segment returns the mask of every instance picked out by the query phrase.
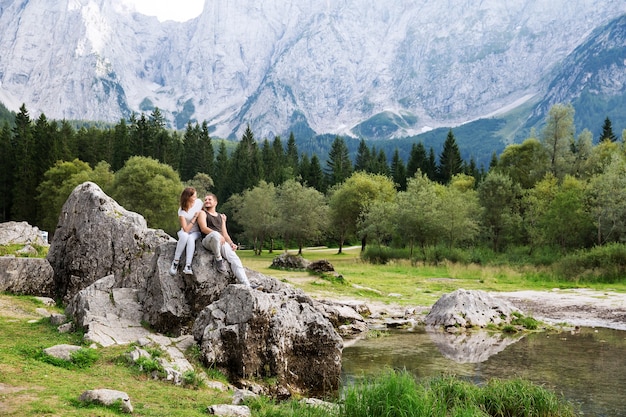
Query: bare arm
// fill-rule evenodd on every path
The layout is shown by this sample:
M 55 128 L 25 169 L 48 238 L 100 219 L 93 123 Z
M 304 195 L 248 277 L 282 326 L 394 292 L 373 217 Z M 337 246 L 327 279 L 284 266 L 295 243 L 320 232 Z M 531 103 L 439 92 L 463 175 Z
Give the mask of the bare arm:
M 222 214 L 222 232 L 225 242 L 229 243 L 232 249 L 234 250 L 238 249 L 236 243 L 235 245 L 228 233 L 226 225 L 227 216 L 224 214 Z
M 182 230 L 188 233 L 192 228 L 195 223 L 197 222 L 198 214 L 197 212 L 196 214 L 190 222 L 187 221 L 184 216 L 179 216 L 179 220 L 181 225 Z

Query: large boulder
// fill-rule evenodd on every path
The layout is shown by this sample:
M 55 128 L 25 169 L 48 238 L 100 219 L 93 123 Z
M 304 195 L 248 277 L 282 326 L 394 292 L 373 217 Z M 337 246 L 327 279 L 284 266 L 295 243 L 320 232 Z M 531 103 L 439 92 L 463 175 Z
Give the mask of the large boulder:
M 0 258 L 0 292 L 7 292 L 15 294 L 54 297 L 55 293 L 54 287 L 53 270 L 49 263 L 46 259 L 38 258 L 19 258 L 6 256 Z
M 432 327 L 441 327 L 449 332 L 471 328 L 483 328 L 490 324 L 498 326 L 509 322 L 514 318 L 512 313 L 520 311 L 507 301 L 494 297 L 485 291 L 460 289 L 451 293 L 445 294 L 433 305 L 425 320 L 426 325 Z
M 144 320 L 157 330 L 161 332 L 175 335 L 189 334 L 194 321 L 200 312 L 208 305 L 219 299 L 222 293 L 229 285 L 237 282 L 228 264 L 226 273 L 221 273 L 216 269 L 213 254 L 202 247 L 200 240 L 198 240 L 192 262 L 193 275 L 184 275 L 181 267 L 173 277 L 169 273 L 169 268 L 174 255 L 176 243 L 166 243 L 157 248 L 149 271 L 145 290 L 139 294 L 139 300 L 143 304 Z M 291 292 L 293 288 L 277 280 L 246 268 L 246 272 L 250 281 L 262 285 L 266 292 Z
M 47 257 L 54 271 L 55 286 L 59 297 L 67 302 L 79 291 L 105 276 L 114 275 L 117 287 L 144 288 L 150 271 L 156 248 L 167 242 L 174 242 L 174 239 L 162 231 L 148 228 L 145 219 L 139 214 L 126 210 L 101 190 L 95 183 L 85 182 L 75 188 L 63 206 Z
M 0 245 L 18 244 L 29 245 L 47 245 L 47 241 L 44 238 L 44 234 L 36 227 L 31 225 L 24 221 L 22 222 L 17 222 L 12 221 L 8 222 L 0 223 Z
M 201 347 L 203 361 L 208 365 L 214 365 L 226 372 L 235 384 L 250 378 L 276 378 L 275 392 L 322 394 L 336 391 L 340 378 L 343 341 L 330 322 L 315 308 L 312 300 L 301 292 L 296 291 L 291 294 L 266 293 L 250 289 L 242 285 L 230 285 L 222 293 L 220 299 L 206 307 L 198 317 L 193 326 L 193 335 Z

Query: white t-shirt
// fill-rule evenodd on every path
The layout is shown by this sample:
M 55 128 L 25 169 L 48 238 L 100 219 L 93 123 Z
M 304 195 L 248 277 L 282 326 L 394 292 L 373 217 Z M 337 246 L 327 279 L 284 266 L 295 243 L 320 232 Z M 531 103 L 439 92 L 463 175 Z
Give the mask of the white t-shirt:
M 203 209 L 203 203 L 200 199 L 196 199 L 194 203 L 190 209 L 186 211 L 179 207 L 178 213 L 178 217 L 182 216 L 188 221 L 186 222 L 191 222 L 196 213 Z M 200 232 L 199 226 L 198 226 L 197 221 L 193 226 L 188 233 L 196 232 Z

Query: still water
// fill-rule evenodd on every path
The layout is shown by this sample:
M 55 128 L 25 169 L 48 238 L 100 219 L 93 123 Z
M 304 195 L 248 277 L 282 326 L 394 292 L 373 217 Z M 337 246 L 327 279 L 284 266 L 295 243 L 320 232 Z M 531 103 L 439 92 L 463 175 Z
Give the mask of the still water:
M 580 415 L 598 417 L 626 417 L 626 332 L 601 328 L 582 328 L 576 332 L 550 333 L 542 332 L 513 337 L 481 333 L 468 337 L 421 331 L 409 332 L 391 332 L 385 337 L 358 340 L 352 344 L 348 341 L 343 351 L 342 376 L 344 384 L 350 384 L 361 377 L 377 375 L 384 368 L 405 369 L 415 375 L 418 379 L 451 374 L 481 384 L 492 378 L 504 379 L 521 377 L 559 393 L 575 405 Z

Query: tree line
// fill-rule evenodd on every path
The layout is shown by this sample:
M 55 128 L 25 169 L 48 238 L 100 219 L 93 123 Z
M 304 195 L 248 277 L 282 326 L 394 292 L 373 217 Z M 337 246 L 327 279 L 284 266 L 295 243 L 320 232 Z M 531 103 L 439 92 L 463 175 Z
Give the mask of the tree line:
M 66 120 L 48 120 L 43 113 L 36 120 L 32 119 L 24 104 L 11 122 L 5 118 L 0 135 L 0 221 L 27 221 L 31 224 L 48 229 L 55 227 L 50 218 L 49 207 L 42 196 L 42 184 L 47 181 L 46 172 L 59 162 L 81 161 L 93 169 L 105 162 L 109 170 L 117 174 L 132 156 L 149 157 L 172 168 L 184 184 L 197 176 L 207 176 L 211 181 L 211 189 L 222 201 L 256 185 L 262 180 L 278 186 L 290 178 L 324 193 L 334 185 L 343 181 L 355 170 L 390 175 L 404 188 L 407 179 L 419 169 L 437 176 L 438 167 L 433 149 L 428 154 L 422 143 L 414 145 L 407 167 L 396 151 L 390 165 L 384 151 L 369 147 L 361 140 L 355 163 L 351 160 L 344 138 L 336 137 L 325 160 L 299 152 L 294 135 L 290 135 L 286 143 L 278 136 L 271 140 L 257 141 L 248 126 L 240 142 L 211 139 L 206 121 L 201 124 L 189 122 L 184 133 L 168 130 L 158 107 L 149 114 L 134 115 L 128 120 L 123 119 L 111 126 L 87 124 L 78 127 Z M 451 146 L 440 157 L 443 166 L 460 163 L 461 158 L 453 136 L 450 131 Z
M 2 207 L 4 219 L 28 221 L 47 230 L 53 230 L 62 205 L 74 186 L 87 180 L 95 182 L 124 207 L 143 214 L 151 227 L 162 228 L 172 235 L 178 227 L 175 215 L 182 186 L 193 185 L 201 195 L 209 190 L 217 194 L 223 208 L 231 217 L 233 228 L 240 241 L 251 244 L 257 252 L 275 247 L 276 242 L 292 247 L 321 243 L 337 243 L 340 253 L 345 243 L 405 248 L 412 258 L 437 245 L 449 248 L 485 247 L 498 253 L 521 245 L 531 251 L 554 246 L 563 252 L 626 240 L 626 149 L 613 132 L 609 118 L 605 119 L 602 136 L 595 145 L 590 130 L 575 134 L 573 106 L 560 104 L 551 107 L 542 132 L 532 132 L 524 142 L 507 146 L 500 156 L 493 155 L 488 172 L 462 160 L 451 129 L 439 158 L 416 142 L 406 163 L 395 154 L 388 165 L 384 154 L 362 141 L 355 159 L 351 161 L 343 139 L 336 136 L 323 167 L 318 155 L 299 154 L 292 134 L 284 147 L 280 137 L 257 142 L 249 126 L 238 143 L 219 141 L 216 152 L 206 124 L 189 124 L 183 135 L 166 130 L 158 108 L 149 116 L 134 117 L 109 128 L 82 128 L 76 131 L 66 122 L 47 121 L 44 115 L 32 122 L 24 105 L 16 115 L 12 130 L 6 122 L 2 130 Z

